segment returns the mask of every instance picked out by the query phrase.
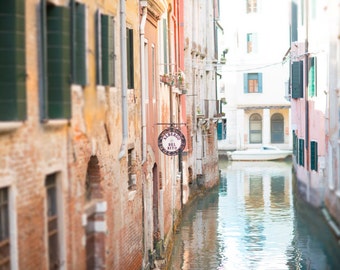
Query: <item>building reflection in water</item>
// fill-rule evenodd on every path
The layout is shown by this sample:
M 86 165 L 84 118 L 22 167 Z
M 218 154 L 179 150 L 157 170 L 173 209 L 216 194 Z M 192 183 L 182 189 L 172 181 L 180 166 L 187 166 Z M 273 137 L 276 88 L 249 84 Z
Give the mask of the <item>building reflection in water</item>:
M 220 262 L 221 269 L 231 269 L 237 267 L 252 269 L 262 269 L 261 267 L 268 267 L 269 264 L 276 265 L 286 265 L 287 259 L 283 251 L 290 244 L 290 240 L 292 236 L 292 225 L 290 216 L 293 215 L 291 192 L 292 187 L 291 164 L 282 162 L 230 162 L 221 164 L 221 174 L 220 191 L 219 208 L 219 224 L 219 232 L 225 239 L 219 243 L 224 245 L 221 249 L 224 255 Z M 233 226 L 235 216 L 239 217 L 236 223 Z M 230 201 L 232 201 L 236 204 L 230 207 Z M 229 198 L 234 196 L 237 196 L 233 201 Z
M 324 221 L 314 210 L 309 208 L 294 196 L 294 179 L 290 162 L 236 162 L 220 161 L 221 174 L 219 187 L 190 205 L 183 214 L 183 221 L 176 236 L 171 261 L 168 269 L 198 270 L 215 269 L 259 269 L 263 270 L 286 269 L 337 269 L 340 264 L 340 249 Z

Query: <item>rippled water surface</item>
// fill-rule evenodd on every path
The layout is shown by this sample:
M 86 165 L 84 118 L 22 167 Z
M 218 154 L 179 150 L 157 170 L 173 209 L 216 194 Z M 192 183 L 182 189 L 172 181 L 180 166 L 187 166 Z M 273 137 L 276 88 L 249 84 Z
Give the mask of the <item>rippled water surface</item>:
M 184 212 L 182 225 L 176 235 L 171 263 L 169 269 L 180 269 L 187 270 L 202 269 L 206 270 L 215 269 L 243 269 L 247 270 L 258 269 L 264 270 L 285 269 L 313 269 L 317 270 L 340 269 L 340 248 L 320 214 L 300 200 L 294 194 L 294 181 L 290 162 L 236 162 L 220 161 L 221 179 L 219 187 L 203 198 L 199 199 Z

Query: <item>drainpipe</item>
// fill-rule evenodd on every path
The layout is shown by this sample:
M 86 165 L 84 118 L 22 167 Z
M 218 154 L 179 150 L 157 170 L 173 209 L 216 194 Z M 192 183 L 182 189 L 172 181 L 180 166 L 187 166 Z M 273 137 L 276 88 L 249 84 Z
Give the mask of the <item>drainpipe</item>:
M 307 195 L 307 201 L 310 202 L 311 177 L 310 174 L 310 157 L 309 159 L 310 152 L 309 145 L 310 141 L 309 118 L 310 118 L 308 94 L 309 80 L 309 51 L 308 53 L 309 47 L 309 5 L 308 0 L 306 0 L 305 3 L 305 15 L 306 13 L 305 22 L 305 35 L 306 33 L 305 42 L 305 91 L 304 95 L 305 101 L 305 138 L 306 144 L 305 142 L 306 156 L 306 163 L 308 182 L 307 192 L 306 197 Z
M 123 139 L 119 155 L 118 156 L 119 160 L 125 156 L 127 150 L 128 132 L 128 117 L 127 94 L 127 59 L 126 36 L 126 11 L 125 0 L 120 0 L 120 37 L 121 59 L 121 88 L 122 110 L 122 131 Z
M 145 63 L 144 44 L 145 26 L 147 14 L 147 1 L 145 0 L 140 0 L 140 5 L 142 9 L 142 16 L 140 26 L 140 55 L 141 67 L 140 65 L 141 71 L 140 70 L 141 78 L 141 96 L 142 94 L 141 103 L 142 127 L 142 159 L 141 164 L 143 165 L 145 163 L 146 159 L 146 116 L 145 101 L 146 93 L 145 95 L 146 89 L 145 85 L 146 80 Z

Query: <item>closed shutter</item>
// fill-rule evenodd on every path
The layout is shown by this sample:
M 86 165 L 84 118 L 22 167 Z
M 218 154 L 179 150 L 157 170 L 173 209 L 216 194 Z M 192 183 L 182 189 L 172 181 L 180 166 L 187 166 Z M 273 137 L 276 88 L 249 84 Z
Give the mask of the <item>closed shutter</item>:
M 318 171 L 318 143 L 314 141 L 311 141 L 311 153 L 310 151 L 311 159 L 311 170 Z
M 248 75 L 246 72 L 244 75 L 243 73 L 244 88 L 244 93 L 248 93 Z
M 114 75 L 114 62 L 115 58 L 114 45 L 114 21 L 113 17 L 103 14 L 97 15 L 97 21 L 98 29 L 97 36 L 98 34 L 97 41 L 98 44 L 97 49 L 98 50 L 97 57 L 97 84 L 108 86 L 109 85 L 113 87 L 115 78 Z
M 129 89 L 133 89 L 134 87 L 134 63 L 133 44 L 133 29 L 127 29 L 127 73 L 128 87 Z
M 101 51 L 101 59 L 102 67 L 101 65 L 102 73 L 102 85 L 109 85 L 109 75 L 108 77 L 109 71 L 109 16 L 102 14 L 101 17 Z
M 217 125 L 217 138 L 218 140 L 222 140 L 223 138 L 223 124 L 222 122 L 218 122 Z
M 85 5 L 75 2 L 75 0 L 72 0 L 72 63 L 72 78 L 73 78 L 72 82 L 76 84 L 82 85 L 86 85 L 87 81 L 86 70 L 86 38 L 85 19 L 86 19 L 85 15 L 86 9 Z
M 303 139 L 299 139 L 299 165 L 304 166 L 304 141 Z
M 115 49 L 114 51 L 115 45 L 115 41 L 114 22 L 114 17 L 110 16 L 109 15 L 108 29 L 109 33 L 108 34 L 109 39 L 108 42 L 109 42 L 108 51 L 109 58 L 108 59 L 108 74 L 109 80 L 108 85 L 113 86 L 115 85 Z
M 293 62 L 292 69 L 292 75 L 291 73 L 292 79 L 292 98 L 296 98 L 295 99 L 304 97 L 303 96 L 303 62 L 302 61 L 298 62 Z
M 48 91 L 48 117 L 51 119 L 69 119 L 71 116 L 70 77 L 71 73 L 70 62 L 70 11 L 68 8 L 49 5 L 47 7 L 47 49 Z
M 308 79 L 309 77 L 308 86 L 308 92 L 310 97 L 316 96 L 317 94 L 316 77 L 316 57 L 313 57 L 309 59 L 309 70 Z
M 1 13 L 0 14 L 0 121 L 10 121 L 25 120 L 27 115 L 26 108 L 26 87 L 25 34 L 25 0 L 12 0 L 10 1 L 1 1 L 0 6 Z
M 258 93 L 262 93 L 262 73 L 258 73 Z

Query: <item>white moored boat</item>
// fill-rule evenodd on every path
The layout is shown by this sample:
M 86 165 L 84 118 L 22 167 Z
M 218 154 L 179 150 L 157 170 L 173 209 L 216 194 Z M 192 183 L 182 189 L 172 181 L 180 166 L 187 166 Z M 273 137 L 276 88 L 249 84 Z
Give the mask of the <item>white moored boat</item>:
M 263 146 L 259 149 L 255 149 L 239 150 L 231 152 L 228 152 L 228 157 L 230 160 L 239 161 L 257 161 L 280 160 L 284 159 L 290 156 L 291 156 L 292 152 L 291 150 L 282 150 L 274 146 Z

